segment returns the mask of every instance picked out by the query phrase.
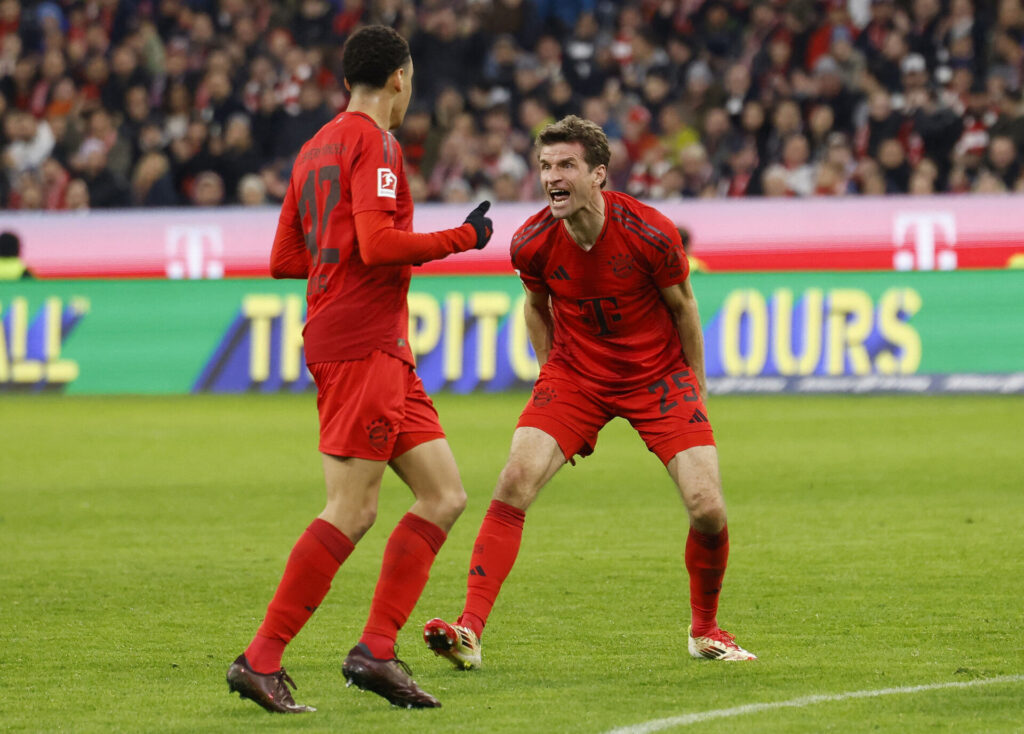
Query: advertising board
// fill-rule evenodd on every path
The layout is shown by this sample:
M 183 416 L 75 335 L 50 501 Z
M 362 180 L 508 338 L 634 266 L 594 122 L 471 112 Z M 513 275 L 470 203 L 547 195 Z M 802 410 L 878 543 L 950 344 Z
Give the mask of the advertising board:
M 711 272 L 838 270 L 940 270 L 1005 268 L 1018 258 L 1024 266 L 1024 196 L 1012 196 L 844 198 L 674 201 L 657 203 L 658 208 L 692 235 L 693 255 Z M 109 212 L 24 214 L 0 212 L 0 231 L 13 231 L 22 239 L 24 259 L 40 278 L 120 278 L 217 279 L 225 277 L 264 277 L 269 275 L 269 255 L 279 217 L 277 208 L 197 208 Z M 536 203 L 496 204 L 490 211 L 496 231 L 488 247 L 424 265 L 420 274 L 510 274 L 509 243 L 518 226 L 544 205 Z M 426 204 L 415 207 L 414 229 L 419 232 L 442 230 L 461 224 L 472 206 Z
M 958 272 L 699 274 L 692 277 L 704 327 L 707 372 L 712 392 L 1024 392 L 1024 270 Z M 217 281 L 24 281 L 0 285 L 0 391 L 64 391 L 70 394 L 161 394 L 197 392 L 262 393 L 311 390 L 311 380 L 304 364 L 301 334 L 305 308 L 304 282 L 237 279 Z M 538 370 L 521 315 L 523 292 L 515 276 L 445 277 L 415 278 L 410 293 L 410 340 L 427 391 L 492 391 L 529 387 Z

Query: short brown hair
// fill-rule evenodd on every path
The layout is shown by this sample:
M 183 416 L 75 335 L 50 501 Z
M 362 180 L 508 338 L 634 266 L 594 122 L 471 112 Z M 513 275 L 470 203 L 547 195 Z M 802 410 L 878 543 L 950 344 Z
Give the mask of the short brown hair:
M 584 160 L 592 171 L 598 165 L 608 166 L 611 157 L 608 139 L 602 128 L 592 121 L 583 119 L 575 115 L 569 115 L 554 123 L 547 125 L 537 136 L 535 148 L 538 153 L 541 147 L 558 143 L 580 143 L 584 149 Z

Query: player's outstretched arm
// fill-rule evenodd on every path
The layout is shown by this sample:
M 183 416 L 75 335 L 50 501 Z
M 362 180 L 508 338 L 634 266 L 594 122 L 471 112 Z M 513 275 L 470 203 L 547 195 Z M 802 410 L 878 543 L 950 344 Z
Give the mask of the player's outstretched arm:
M 706 383 L 703 336 L 697 302 L 688 278 L 679 284 L 660 289 L 663 298 L 671 313 L 682 344 L 684 355 L 688 364 L 695 374 L 702 397 L 706 397 Z
M 485 214 L 491 202 L 485 201 L 472 211 L 461 227 L 430 233 L 416 233 L 395 229 L 393 213 L 375 210 L 359 212 L 355 216 L 356 231 L 360 253 L 364 263 L 368 265 L 393 265 L 416 264 L 443 258 L 450 254 L 485 247 L 493 232 L 493 223 Z

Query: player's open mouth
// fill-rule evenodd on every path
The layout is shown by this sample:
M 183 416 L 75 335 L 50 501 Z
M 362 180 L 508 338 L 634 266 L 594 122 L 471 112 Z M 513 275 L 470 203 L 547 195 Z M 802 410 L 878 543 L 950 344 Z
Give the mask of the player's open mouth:
M 548 192 L 550 197 L 551 201 L 556 203 L 563 202 L 569 199 L 570 195 L 569 191 L 558 189 L 553 189 Z

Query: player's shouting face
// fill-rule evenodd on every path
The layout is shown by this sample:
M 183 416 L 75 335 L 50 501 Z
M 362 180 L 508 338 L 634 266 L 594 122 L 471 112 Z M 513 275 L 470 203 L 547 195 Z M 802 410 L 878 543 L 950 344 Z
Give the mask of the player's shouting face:
M 541 147 L 538 158 L 541 182 L 548 199 L 551 213 L 557 219 L 568 219 L 583 210 L 600 208 L 601 188 L 607 174 L 606 166 L 600 165 L 590 168 L 584 158 L 584 146 L 578 142 L 558 142 Z

